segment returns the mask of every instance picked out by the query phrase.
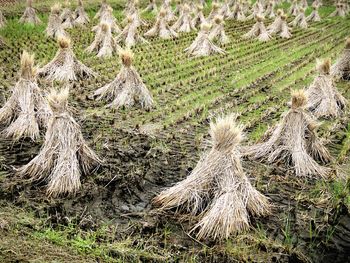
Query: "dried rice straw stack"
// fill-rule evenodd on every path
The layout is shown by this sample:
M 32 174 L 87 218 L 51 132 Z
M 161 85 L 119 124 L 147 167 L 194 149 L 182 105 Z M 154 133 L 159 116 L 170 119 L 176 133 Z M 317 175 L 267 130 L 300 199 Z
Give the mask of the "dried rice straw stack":
M 305 14 L 305 9 L 301 8 L 300 9 L 298 14 L 295 18 L 290 24 L 291 25 L 294 27 L 299 27 L 303 29 L 309 28 L 308 27 L 308 26 Z
M 130 16 L 134 22 L 137 26 L 137 27 L 140 26 L 147 26 L 148 24 L 146 20 L 142 19 L 141 20 L 140 14 L 138 10 L 139 9 L 135 9 L 135 11 L 131 13 L 126 15 L 126 17 L 122 22 L 123 24 L 127 24 Z
M 257 22 L 254 25 L 251 30 L 244 35 L 243 34 L 243 38 L 247 39 L 251 38 L 255 38 L 261 41 L 265 42 L 270 40 L 271 38 L 271 37 L 265 27 L 264 22 L 263 24 L 264 19 L 265 18 L 261 16 L 257 16 L 256 19 Z
M 129 50 L 121 50 L 120 55 L 122 63 L 122 67 L 115 80 L 110 83 L 99 89 L 94 93 L 94 97 L 97 97 L 98 100 L 103 99 L 109 101 L 113 101 L 107 106 L 117 109 L 123 106 L 127 107 L 131 107 L 136 104 L 140 104 L 142 108 L 149 109 L 153 106 L 153 99 L 151 94 L 141 79 L 135 68 L 132 66 L 133 58 L 133 53 Z
M 4 27 L 5 26 L 7 21 L 6 20 L 6 19 L 1 10 L 0 11 L 0 28 Z
M 292 37 L 292 34 L 290 32 L 291 29 L 289 27 L 287 23 L 287 15 L 283 14 L 281 17 L 282 21 L 281 27 L 281 31 L 279 32 L 279 36 L 282 38 L 288 39 Z
M 112 56 L 114 52 L 118 52 L 120 49 L 119 45 L 117 44 L 112 35 L 110 26 L 106 23 L 100 23 L 100 28 L 97 32 L 95 36 L 95 38 L 91 45 L 87 48 L 86 47 L 86 52 L 91 53 L 97 52 L 97 57 L 110 57 Z
M 183 8 L 185 3 L 184 2 L 186 1 L 180 0 L 175 0 L 175 7 L 174 14 L 177 15 L 181 16 L 183 11 Z
M 313 10 L 310 15 L 306 18 L 306 22 L 317 22 L 321 21 L 321 18 L 318 11 L 319 7 L 319 5 L 314 5 L 312 6 Z
M 307 108 L 317 117 L 338 117 L 342 113 L 344 108 L 345 108 L 346 102 L 345 98 L 340 94 L 334 84 L 330 71 L 331 63 L 330 59 L 327 59 L 323 61 L 317 61 L 317 67 L 318 74 L 306 92 L 307 97 L 308 101 Z
M 113 14 L 113 9 L 109 6 L 107 6 L 107 8 L 102 14 L 100 18 L 100 24 L 103 23 L 109 24 L 109 25 L 111 29 L 112 33 L 120 33 L 121 31 L 118 25 L 117 26 L 117 21 Z M 98 24 L 97 26 L 93 27 L 92 30 L 93 31 L 97 33 L 97 32 L 100 28 Z
M 73 52 L 71 48 L 71 43 L 70 39 L 63 37 L 57 39 L 58 41 L 59 49 L 51 62 L 50 62 L 38 71 L 41 76 L 45 76 L 49 80 L 68 81 L 82 79 L 89 77 L 97 75 L 89 68 L 79 61 L 78 61 Z
M 253 6 L 252 12 L 247 18 L 247 20 L 255 19 L 258 16 L 263 16 L 264 12 L 264 8 L 260 2 L 261 1 L 256 1 Z
M 330 17 L 336 17 L 334 16 L 345 17 L 347 14 L 347 12 L 345 8 L 345 5 L 341 3 L 337 3 L 339 4 L 336 4 L 336 9 L 332 14 L 331 12 Z
M 28 137 L 34 141 L 38 139 L 39 137 L 40 128 L 43 128 L 47 126 L 48 119 L 50 115 L 50 111 L 42 92 L 40 88 L 38 87 L 36 79 L 36 69 L 34 66 L 34 55 L 31 55 L 24 51 L 21 58 L 21 67 L 20 78 L 12 90 L 12 95 L 0 110 L 0 124 L 8 127 L 2 132 L 6 137 L 11 138 L 17 141 L 22 138 Z
M 139 0 L 128 0 L 127 4 L 123 12 L 125 16 L 133 15 L 136 11 L 137 12 L 139 2 L 137 1 Z
M 282 25 L 282 19 L 281 17 L 284 13 L 282 9 L 278 9 L 277 11 L 277 15 L 274 21 L 267 27 L 268 33 L 272 35 L 272 34 L 276 34 L 281 31 Z
M 293 0 L 292 4 L 289 10 L 289 14 L 293 16 L 297 16 L 299 13 L 299 8 L 300 8 L 297 0 Z
M 19 21 L 21 23 L 28 23 L 36 25 L 41 23 L 41 20 L 37 17 L 36 12 L 36 11 L 32 6 L 32 0 L 27 0 L 27 6 L 22 16 Z
M 270 213 L 270 206 L 267 198 L 259 192 L 253 187 L 244 173 L 240 159 L 239 145 L 242 138 L 241 127 L 236 125 L 234 115 L 229 115 L 225 117 L 219 117 L 215 122 L 211 122 L 210 127 L 211 143 L 212 147 L 210 151 L 206 152 L 188 177 L 174 186 L 161 192 L 152 202 L 164 210 L 178 207 L 194 215 L 200 214 L 200 220 L 195 226 L 192 231 L 198 229 L 197 238 L 202 239 L 210 238 L 217 239 L 224 239 L 228 238 L 232 235 L 240 233 L 249 229 L 249 213 L 254 215 L 263 216 Z
M 45 31 L 47 35 L 47 36 L 55 38 L 63 37 L 67 37 L 67 33 L 65 32 L 63 27 L 62 25 L 62 21 L 60 17 L 60 10 L 61 8 L 59 4 L 55 4 L 55 5 L 51 7 L 51 11 L 47 27 Z
M 79 26 L 88 24 L 90 21 L 88 14 L 85 11 L 82 0 L 78 0 L 78 5 L 74 12 L 73 17 L 74 19 L 73 24 Z
M 335 63 L 331 68 L 331 75 L 338 79 L 350 80 L 350 39 L 349 37 L 346 41 L 345 47 L 342 53 Z
M 219 3 L 213 2 L 212 4 L 212 8 L 210 13 L 209 14 L 207 18 L 207 22 L 210 23 L 213 21 L 216 16 L 220 15 L 220 7 Z
M 300 7 L 304 9 L 307 9 L 308 8 L 308 4 L 307 0 L 301 0 L 300 3 Z
M 141 36 L 138 31 L 139 23 L 140 22 L 133 20 L 135 19 L 131 16 L 130 16 L 126 19 L 128 19 L 128 23 L 127 24 L 120 34 L 114 40 L 118 43 L 122 42 L 128 48 L 134 46 L 138 43 L 148 43 L 148 41 Z
M 320 0 L 314 0 L 312 4 L 312 6 L 322 6 L 322 1 Z
M 273 1 L 269 1 L 267 8 L 265 12 L 265 17 L 274 18 L 276 17 L 274 10 L 275 8 L 275 1 L 271 0 Z
M 203 7 L 207 6 L 207 2 L 204 0 L 199 0 L 199 4 L 203 6 Z
M 71 4 L 69 0 L 66 0 L 65 3 L 65 7 L 62 12 L 60 16 L 62 23 L 62 27 L 65 29 L 69 28 L 73 28 L 73 21 L 74 21 L 72 9 L 71 11 L 70 6 Z
M 99 19 L 104 16 L 105 12 L 111 7 L 107 4 L 107 0 L 102 0 L 100 9 L 99 9 L 94 18 L 95 19 Z
M 273 23 L 269 26 L 267 28 L 269 34 L 272 35 L 278 35 L 282 38 L 286 38 L 287 39 L 293 36 L 291 35 L 290 30 L 290 29 L 287 23 L 287 17 L 283 12 L 283 10 L 278 10 L 277 12 L 277 16 Z
M 211 25 L 206 23 L 201 25 L 201 29 L 196 38 L 191 45 L 187 48 L 185 50 L 186 53 L 194 57 L 207 56 L 218 53 L 219 54 L 226 54 L 226 52 L 222 49 L 214 44 L 209 38 L 209 33 L 211 26 Z
M 147 6 L 143 11 L 144 12 L 149 12 L 156 13 L 158 12 L 158 8 L 155 0 L 149 0 L 149 4 Z
M 190 9 L 189 5 L 185 4 L 183 8 L 182 14 L 180 15 L 178 20 L 177 21 L 172 27 L 173 30 L 179 32 L 185 32 L 187 33 L 193 31 L 191 30 L 196 30 L 195 26 L 192 23 L 192 19 L 190 13 Z
M 194 18 L 192 20 L 192 25 L 196 27 L 201 25 L 201 24 L 206 22 L 205 15 L 204 17 L 203 10 L 203 5 L 200 5 L 200 4 L 196 6 L 196 11 L 194 15 Z
M 53 90 L 48 97 L 48 102 L 53 113 L 48 125 L 44 143 L 38 155 L 26 165 L 22 167 L 18 170 L 18 174 L 22 176 L 28 176 L 33 180 L 44 180 L 48 181 L 47 193 L 51 196 L 56 196 L 64 194 L 70 194 L 75 193 L 80 189 L 81 185 L 80 178 L 82 174 L 88 174 L 95 166 L 100 164 L 101 161 L 91 148 L 86 143 L 81 132 L 81 129 L 72 116 L 68 108 L 68 100 L 69 90 L 66 88 L 58 92 Z
M 250 1 L 246 0 L 241 0 L 242 12 L 246 15 L 248 15 L 250 11 Z
M 2 48 L 6 46 L 8 46 L 6 42 L 3 37 L 0 36 L 0 47 Z
M 162 9 L 164 13 L 165 11 L 165 20 L 168 22 L 176 21 L 177 19 L 177 18 L 174 13 L 172 9 L 171 2 L 171 0 L 164 0 L 162 5 L 161 7 L 161 11 Z
M 229 15 L 228 19 L 236 19 L 238 21 L 243 21 L 247 20 L 247 19 L 243 10 L 243 6 L 242 1 L 240 1 L 238 0 L 233 7 L 233 9 L 230 16 Z
M 222 16 L 217 16 L 214 20 L 214 25 L 209 34 L 209 39 L 212 41 L 216 40 L 222 45 L 228 44 L 230 41 L 229 37 L 226 35 L 224 27 L 224 21 Z
M 149 37 L 153 37 L 158 36 L 163 39 L 168 39 L 175 38 L 178 36 L 176 32 L 168 25 L 168 22 L 166 16 L 166 11 L 163 9 L 161 9 L 158 15 L 154 26 L 148 31 L 144 34 L 144 36 Z
M 219 11 L 219 13 L 222 17 L 223 15 L 223 18 L 227 18 L 231 16 L 231 11 L 229 5 L 229 0 L 225 0 L 222 5 Z
M 323 163 L 329 162 L 331 157 L 328 151 L 324 146 L 322 141 L 318 138 L 316 130 L 318 124 L 306 109 L 307 99 L 304 90 L 292 91 L 292 105 L 290 110 L 283 115 L 283 118 L 272 130 L 268 131 L 264 137 L 269 139 L 261 143 L 251 146 L 242 148 L 242 154 L 258 160 L 264 159 L 269 163 L 273 163 L 278 164 L 282 163 L 287 167 L 292 168 L 298 177 L 310 177 L 319 176 L 325 178 L 330 170 L 318 164 L 316 160 Z

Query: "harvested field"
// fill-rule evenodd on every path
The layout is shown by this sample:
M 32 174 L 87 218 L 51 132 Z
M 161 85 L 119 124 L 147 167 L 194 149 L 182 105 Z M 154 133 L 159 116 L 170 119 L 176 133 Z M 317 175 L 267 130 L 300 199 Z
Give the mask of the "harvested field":
M 242 165 L 255 188 L 268 197 L 273 205 L 271 215 L 264 217 L 250 217 L 252 226 L 249 231 L 222 241 L 198 240 L 189 232 L 197 218 L 159 210 L 150 203 L 160 191 L 184 179 L 194 168 L 204 150 L 208 149 L 209 123 L 213 116 L 228 113 L 237 113 L 238 119 L 244 126 L 245 140 L 242 144 L 252 144 L 261 140 L 268 129 L 279 121 L 282 113 L 288 110 L 291 90 L 304 88 L 311 84 L 316 74 L 315 64 L 317 58 L 331 58 L 333 63 L 344 48 L 346 38 L 350 36 L 350 17 L 328 17 L 336 8 L 328 2 L 319 9 L 322 21 L 310 23 L 307 29 L 293 28 L 291 39 L 272 38 L 267 43 L 241 37 L 255 25 L 255 20 L 243 21 L 225 20 L 225 31 L 231 42 L 221 47 L 228 53 L 195 58 L 190 57 L 184 51 L 195 39 L 198 32 L 182 33 L 175 39 L 148 38 L 149 43 L 138 43 L 132 49 L 134 56 L 133 65 L 153 96 L 154 105 L 149 111 L 140 107 L 113 109 L 105 108 L 106 102 L 93 99 L 93 92 L 114 80 L 121 67 L 118 55 L 107 58 L 98 58 L 84 51 L 96 37 L 91 29 L 98 21 L 92 19 L 99 7 L 99 1 L 83 1 L 91 21 L 86 27 L 67 29 L 76 58 L 97 73 L 97 77 L 73 81 L 70 90 L 69 104 L 73 109 L 74 119 L 80 124 L 84 138 L 104 162 L 89 175 L 81 178 L 82 188 L 73 196 L 47 197 L 45 182 L 33 182 L 16 176 L 15 169 L 27 163 L 37 155 L 43 142 L 44 136 L 36 142 L 24 139 L 17 142 L 0 137 L 0 262 L 331 262 L 348 262 L 350 255 L 350 116 L 349 107 L 336 119 L 320 119 L 319 136 L 323 138 L 334 160 L 328 165 L 332 170 L 330 178 L 325 180 L 296 177 L 293 171 L 279 164 L 269 164 L 243 159 Z M 53 59 L 58 48 L 57 42 L 44 34 L 52 1 L 35 2 L 37 13 L 43 23 L 35 26 L 19 24 L 18 20 L 24 11 L 24 3 L 3 6 L 0 0 L 0 4 L 8 24 L 0 29 L 0 36 L 6 40 L 6 46 L 0 46 L 0 106 L 11 94 L 10 89 L 18 81 L 21 53 L 25 50 L 35 54 L 36 63 L 41 67 Z M 124 1 L 109 0 L 119 26 L 123 18 Z M 335 84 L 345 99 L 350 100 L 350 82 L 341 80 Z M 144 34 L 154 25 L 155 16 L 145 12 L 142 16 L 148 23 L 139 30 Z M 40 77 L 37 83 L 47 92 L 53 83 Z M 148 3 L 141 0 L 140 9 L 144 9 Z M 272 24 L 273 19 L 265 19 L 265 26 Z M 206 16 L 211 11 L 209 6 L 203 9 Z M 287 10 L 291 4 L 284 3 L 280 6 Z M 306 15 L 313 10 L 309 6 Z

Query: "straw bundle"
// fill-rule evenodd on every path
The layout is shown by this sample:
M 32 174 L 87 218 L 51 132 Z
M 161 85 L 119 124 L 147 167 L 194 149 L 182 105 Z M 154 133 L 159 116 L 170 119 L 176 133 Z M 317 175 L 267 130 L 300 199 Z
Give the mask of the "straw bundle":
M 225 32 L 224 25 L 223 17 L 221 16 L 217 16 L 214 20 L 214 25 L 209 34 L 209 38 L 211 41 L 215 41 L 216 40 L 222 45 L 228 44 L 230 41 L 229 37 L 227 36 Z
M 323 61 L 318 61 L 316 66 L 318 74 L 306 92 L 308 100 L 307 108 L 317 117 L 338 117 L 342 112 L 345 107 L 346 103 L 345 99 L 338 91 L 335 86 L 331 75 L 330 74 L 331 60 L 327 59 Z
M 218 53 L 219 54 L 226 54 L 226 52 L 222 49 L 216 46 L 209 38 L 209 33 L 211 26 L 212 25 L 206 23 L 201 25 L 201 29 L 196 38 L 191 45 L 187 48 L 185 50 L 186 53 L 194 57 L 207 56 Z
M 203 156 L 195 168 L 187 178 L 168 189 L 163 191 L 154 199 L 154 203 L 162 209 L 171 209 L 177 207 L 194 215 L 200 214 L 200 220 L 194 227 L 192 231 L 198 229 L 197 236 L 200 239 L 212 238 L 215 239 L 226 239 L 232 235 L 237 234 L 249 229 L 249 213 L 260 216 L 266 215 L 270 213 L 270 207 L 267 198 L 255 189 L 250 183 L 243 170 L 240 159 L 239 144 L 242 138 L 241 127 L 236 125 L 234 115 L 227 115 L 229 116 L 218 118 L 215 122 L 211 122 L 210 127 L 211 142 L 212 148 L 207 152 Z
M 68 81 L 81 79 L 94 76 L 96 75 L 92 70 L 79 61 L 78 61 L 73 52 L 71 48 L 71 43 L 70 39 L 61 36 L 58 40 L 59 49 L 56 54 L 54 58 L 46 65 L 38 71 L 39 75 L 45 77 L 49 80 Z
M 264 18 L 265 17 L 259 16 L 256 17 L 256 22 L 251 30 L 244 35 L 243 34 L 243 38 L 247 39 L 251 38 L 255 38 L 261 41 L 265 42 L 270 40 L 271 38 L 271 37 L 265 27 L 264 22 L 263 24 Z
M 143 38 L 139 33 L 138 31 L 139 23 L 133 16 L 129 16 L 127 24 L 120 34 L 116 37 L 115 41 L 118 43 L 122 42 L 127 48 L 129 48 L 137 44 L 138 43 L 148 43 L 148 41 Z
M 104 23 L 100 23 L 100 28 L 97 32 L 95 36 L 95 38 L 91 45 L 87 48 L 86 47 L 86 52 L 91 53 L 95 52 L 97 53 L 97 57 L 108 57 L 112 56 L 114 52 L 118 52 L 120 48 L 117 44 L 115 40 L 113 38 L 109 24 Z
M 154 26 L 148 31 L 144 34 L 144 36 L 149 37 L 153 37 L 158 36 L 163 39 L 168 39 L 177 37 L 177 33 L 168 25 L 168 22 L 166 16 L 166 11 L 163 9 L 161 9 L 159 13 Z
M 40 24 L 41 22 L 41 20 L 37 17 L 36 12 L 36 11 L 32 6 L 32 0 L 27 0 L 27 6 L 22 16 L 19 21 L 21 23 L 26 23 L 35 24 Z
M 47 35 L 47 36 L 55 38 L 63 37 L 67 37 L 67 33 L 65 32 L 63 27 L 62 25 L 62 21 L 60 17 L 60 10 L 61 8 L 59 4 L 55 4 L 55 5 L 51 7 L 51 11 L 47 27 L 45 31 Z
M 79 26 L 88 24 L 90 21 L 88 14 L 85 11 L 82 0 L 78 0 L 78 5 L 74 12 L 73 17 L 74 19 L 73 24 Z
M 46 127 L 48 119 L 50 115 L 50 111 L 44 98 L 43 93 L 37 84 L 36 77 L 36 69 L 34 66 L 34 55 L 31 55 L 24 51 L 21 58 L 21 63 L 20 78 L 12 90 L 12 95 L 0 110 L 0 124 L 7 126 L 3 133 L 6 137 L 12 138 L 16 141 L 22 138 L 26 137 L 30 138 L 34 141 L 39 138 L 40 128 Z
M 53 113 L 49 121 L 48 128 L 46 132 L 44 143 L 38 155 L 26 165 L 22 167 L 18 170 L 18 174 L 22 176 L 28 176 L 33 180 L 44 180 L 48 181 L 47 193 L 51 196 L 57 196 L 63 194 L 67 194 L 76 193 L 81 186 L 80 178 L 82 174 L 88 174 L 92 168 L 102 162 L 85 141 L 82 135 L 80 126 L 74 120 L 68 108 L 68 98 L 69 90 L 66 88 L 59 92 L 53 90 L 48 97 L 48 102 Z
M 316 160 L 324 163 L 329 162 L 331 158 L 329 152 L 323 145 L 322 141 L 317 137 L 316 129 L 318 125 L 312 116 L 305 109 L 308 102 L 304 91 L 300 90 L 292 92 L 292 106 L 290 110 L 283 115 L 283 119 L 271 130 L 267 132 L 265 138 L 270 138 L 265 141 L 256 145 L 246 147 L 242 150 L 242 154 L 253 159 L 262 159 L 266 160 L 270 163 L 283 164 L 293 169 L 296 176 L 307 177 L 317 176 L 326 177 L 330 170 L 318 164 Z
M 335 63 L 331 68 L 331 75 L 338 79 L 350 80 L 350 39 L 349 37 L 346 41 L 345 47 L 342 53 Z
M 173 30 L 179 32 L 191 32 L 192 30 L 196 30 L 195 26 L 192 23 L 192 19 L 190 13 L 190 8 L 186 3 L 183 8 L 182 14 L 180 15 L 178 20 L 177 21 L 172 27 Z
M 98 99 L 104 99 L 108 101 L 113 101 L 107 106 L 117 109 L 123 106 L 126 107 L 131 107 L 136 104 L 140 104 L 142 108 L 149 109 L 153 106 L 153 99 L 150 92 L 142 81 L 139 75 L 136 70 L 132 65 L 133 59 L 133 53 L 129 50 L 121 50 L 120 55 L 122 63 L 122 67 L 115 80 L 110 83 L 99 89 L 94 93 L 94 97 Z

